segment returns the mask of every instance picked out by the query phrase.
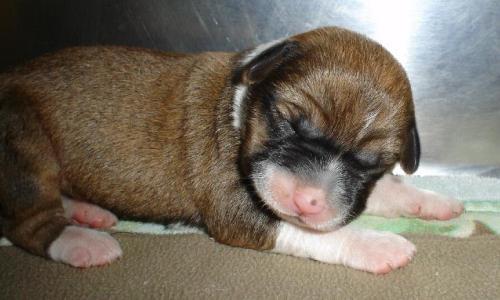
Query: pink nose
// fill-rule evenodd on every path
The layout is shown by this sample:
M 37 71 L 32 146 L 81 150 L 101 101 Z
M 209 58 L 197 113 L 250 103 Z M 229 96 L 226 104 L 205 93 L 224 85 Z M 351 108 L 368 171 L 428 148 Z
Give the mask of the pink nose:
M 300 187 L 295 190 L 293 197 L 293 201 L 298 209 L 300 214 L 311 215 L 319 214 L 321 212 L 326 208 L 325 192 L 321 189 L 312 187 Z

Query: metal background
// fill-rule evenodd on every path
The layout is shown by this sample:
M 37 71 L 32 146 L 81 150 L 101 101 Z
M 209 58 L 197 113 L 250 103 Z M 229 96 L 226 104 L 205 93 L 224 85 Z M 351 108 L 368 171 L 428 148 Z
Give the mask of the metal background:
M 407 70 L 413 86 L 423 150 L 423 173 L 478 173 L 484 175 L 500 176 L 500 0 L 469 1 L 465 0 L 447 1 L 428 0 L 330 1 L 326 0 L 308 1 L 291 0 L 267 1 L 262 0 L 206 1 L 198 0 L 188 1 L 84 0 L 36 1 L 2 0 L 0 4 L 0 70 L 45 52 L 72 45 L 115 44 L 150 47 L 164 50 L 193 52 L 215 50 L 237 51 L 281 37 L 327 25 L 341 26 L 363 33 L 384 45 L 398 58 Z

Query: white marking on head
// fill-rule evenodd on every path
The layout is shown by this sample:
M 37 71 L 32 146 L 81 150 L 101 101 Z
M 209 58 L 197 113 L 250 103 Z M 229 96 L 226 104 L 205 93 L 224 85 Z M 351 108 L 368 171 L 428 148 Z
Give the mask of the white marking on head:
M 365 137 L 371 130 L 371 128 L 374 122 L 380 113 L 380 109 L 378 107 L 377 110 L 369 112 L 365 117 L 364 120 L 364 124 L 360 131 L 358 133 L 355 141 L 359 141 Z
M 278 39 L 273 41 L 259 45 L 252 50 L 241 60 L 241 64 L 244 65 L 248 63 L 256 57 L 268 49 L 284 41 L 284 39 Z
M 365 130 L 370 127 L 380 113 L 380 110 L 375 111 L 369 112 L 365 118 L 365 124 L 363 127 L 362 131 Z
M 233 110 L 232 114 L 233 118 L 233 126 L 238 130 L 241 126 L 242 108 L 243 102 L 247 94 L 248 87 L 245 85 L 241 84 L 236 86 L 235 92 L 233 98 Z
M 233 110 L 232 114 L 233 118 L 233 126 L 238 130 L 241 126 L 241 122 L 243 102 L 247 95 L 248 85 L 240 84 L 236 86 L 235 92 L 233 98 Z M 255 58 L 270 48 L 282 42 L 285 39 L 281 39 L 272 41 L 258 46 L 252 50 L 245 56 L 240 61 L 242 67 L 251 62 Z

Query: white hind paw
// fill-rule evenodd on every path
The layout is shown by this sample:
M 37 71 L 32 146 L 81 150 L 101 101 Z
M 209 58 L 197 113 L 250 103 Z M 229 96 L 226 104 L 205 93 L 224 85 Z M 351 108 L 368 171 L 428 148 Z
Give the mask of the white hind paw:
M 48 250 L 48 254 L 53 260 L 65 263 L 75 267 L 79 267 L 83 268 L 108 264 L 122 256 L 122 251 L 117 241 L 107 233 L 76 226 L 67 226 L 56 240 L 53 241 Z

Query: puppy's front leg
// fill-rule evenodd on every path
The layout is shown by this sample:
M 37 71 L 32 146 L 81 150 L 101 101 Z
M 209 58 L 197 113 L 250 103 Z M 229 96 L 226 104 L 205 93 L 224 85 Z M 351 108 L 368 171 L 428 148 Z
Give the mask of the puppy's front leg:
M 385 273 L 408 264 L 415 251 L 415 246 L 404 238 L 395 234 L 355 228 L 354 225 L 348 225 L 331 232 L 322 232 L 309 230 L 289 223 L 279 219 L 250 198 L 250 196 L 244 188 L 237 184 L 227 184 L 231 178 L 221 178 L 220 182 L 214 182 L 208 199 L 217 199 L 218 201 L 203 202 L 202 211 L 202 217 L 208 233 L 216 241 L 233 246 L 261 250 L 269 250 L 273 252 L 313 259 L 321 262 L 333 264 L 342 264 L 357 269 L 379 274 Z
M 210 208 L 211 213 L 206 215 L 205 222 L 209 235 L 219 242 L 233 246 L 261 250 L 269 250 L 273 252 L 313 259 L 321 262 L 333 264 L 342 264 L 353 268 L 378 274 L 382 274 L 406 265 L 414 255 L 415 246 L 404 238 L 392 233 L 358 229 L 351 224 L 332 232 L 325 232 L 311 231 L 271 217 L 256 206 L 250 201 L 232 201 L 228 199 L 223 199 Z M 228 192 L 219 196 L 228 195 L 245 197 L 244 193 Z
M 404 266 L 409 263 L 415 252 L 415 246 L 404 238 L 398 235 L 387 232 L 379 232 L 371 230 L 356 229 L 351 224 L 332 232 L 316 232 L 307 230 L 283 221 L 278 228 L 274 252 L 282 253 L 302 257 L 309 258 L 323 262 L 335 264 L 342 264 L 353 268 L 378 274 L 382 274 L 387 273 L 394 269 Z
M 447 220 L 458 216 L 463 212 L 464 208 L 462 203 L 454 199 L 429 191 L 418 189 L 404 183 L 398 177 L 388 174 L 386 174 L 377 182 L 367 201 L 367 205 L 365 213 L 375 215 L 386 217 L 397 217 L 402 216 L 429 219 Z

